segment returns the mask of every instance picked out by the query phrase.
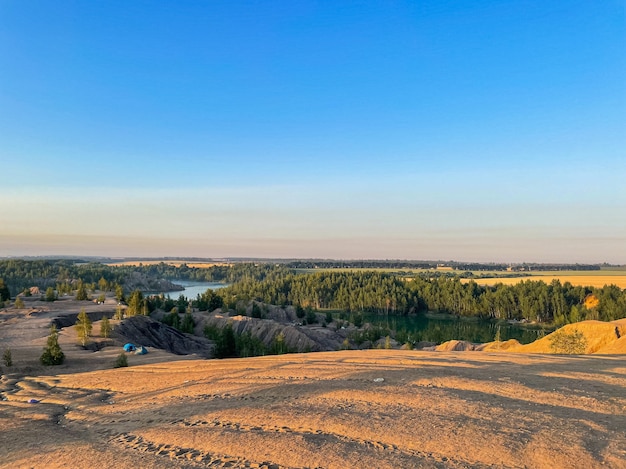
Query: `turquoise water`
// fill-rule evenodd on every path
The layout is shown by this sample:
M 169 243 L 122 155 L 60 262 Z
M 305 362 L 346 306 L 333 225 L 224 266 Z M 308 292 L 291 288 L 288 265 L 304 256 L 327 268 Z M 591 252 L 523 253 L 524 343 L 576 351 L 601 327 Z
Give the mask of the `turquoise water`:
M 165 296 L 169 296 L 173 299 L 178 299 L 181 294 L 185 296 L 188 299 L 194 299 L 198 296 L 196 295 L 205 293 L 207 289 L 216 290 L 227 286 L 230 284 L 214 282 L 198 282 L 177 280 L 173 280 L 172 282 L 185 288 L 183 291 L 165 292 L 146 292 L 145 295 L 155 295 L 164 294 Z

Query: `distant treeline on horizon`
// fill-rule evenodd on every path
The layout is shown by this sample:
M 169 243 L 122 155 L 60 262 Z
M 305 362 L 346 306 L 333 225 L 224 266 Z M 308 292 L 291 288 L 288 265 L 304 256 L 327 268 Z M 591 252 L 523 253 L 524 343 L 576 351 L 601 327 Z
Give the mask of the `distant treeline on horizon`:
M 37 261 L 62 261 L 76 264 L 93 263 L 109 264 L 119 262 L 161 262 L 166 263 L 174 261 L 184 263 L 230 263 L 234 264 L 257 263 L 279 264 L 294 269 L 331 269 L 335 268 L 376 269 L 426 269 L 449 268 L 459 271 L 511 271 L 515 272 L 534 271 L 595 271 L 600 270 L 604 267 L 626 267 L 624 266 L 606 263 L 595 264 L 565 263 L 530 263 L 476 262 L 412 260 L 404 259 L 305 259 L 283 258 L 237 258 L 167 257 L 152 258 L 142 257 L 133 257 L 63 256 L 17 256 L 0 258 L 0 262 L 12 260 Z

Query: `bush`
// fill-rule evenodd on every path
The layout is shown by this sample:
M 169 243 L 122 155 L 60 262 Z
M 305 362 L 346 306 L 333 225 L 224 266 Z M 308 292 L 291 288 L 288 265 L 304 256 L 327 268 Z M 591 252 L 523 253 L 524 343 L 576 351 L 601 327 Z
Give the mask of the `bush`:
M 571 333 L 566 333 L 562 330 L 554 333 L 550 339 L 551 344 L 550 347 L 553 353 L 558 354 L 584 354 L 586 351 L 587 341 L 582 332 L 575 330 Z
M 25 306 L 24 302 L 21 297 L 17 297 L 15 301 L 15 308 L 19 309 L 23 309 Z
M 114 364 L 114 368 L 127 367 L 128 367 L 128 362 L 126 354 L 123 351 L 117 358 Z
M 362 327 L 363 323 L 363 315 L 361 314 L 357 314 L 354 318 L 353 324 L 354 322 L 355 327 L 359 328 Z

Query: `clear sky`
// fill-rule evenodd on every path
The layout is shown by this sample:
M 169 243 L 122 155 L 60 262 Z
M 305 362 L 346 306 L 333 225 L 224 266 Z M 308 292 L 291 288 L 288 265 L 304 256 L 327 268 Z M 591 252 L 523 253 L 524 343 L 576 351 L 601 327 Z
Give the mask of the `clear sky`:
M 626 2 L 622 0 L 340 1 L 70 1 L 0 0 L 0 256 L 59 254 L 129 256 L 389 258 L 444 260 L 626 263 Z

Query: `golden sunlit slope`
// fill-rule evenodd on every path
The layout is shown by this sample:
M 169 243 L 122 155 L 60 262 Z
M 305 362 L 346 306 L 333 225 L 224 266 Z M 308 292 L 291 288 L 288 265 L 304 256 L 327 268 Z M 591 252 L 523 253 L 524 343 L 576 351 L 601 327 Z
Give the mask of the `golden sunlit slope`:
M 626 396 L 626 369 L 620 356 L 572 356 L 384 350 L 360 350 L 233 359 L 162 362 L 125 368 L 73 373 L 67 367 L 57 376 L 16 376 L 0 379 L 0 429 L 1 467 L 90 468 L 95 467 L 210 468 L 240 467 L 261 469 L 318 467 L 331 468 L 489 468 L 626 467 Z
M 555 341 L 560 336 L 574 337 L 578 334 L 583 338 L 579 341 L 584 347 L 584 354 L 603 353 L 626 353 L 626 350 L 615 343 L 618 342 L 618 336 L 623 337 L 626 333 L 626 319 L 609 322 L 593 321 L 585 321 L 566 325 L 554 332 L 532 343 L 515 347 L 511 347 L 508 351 L 518 353 L 558 353 L 554 346 Z

